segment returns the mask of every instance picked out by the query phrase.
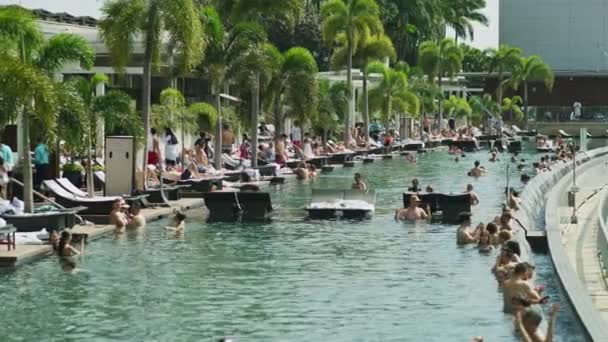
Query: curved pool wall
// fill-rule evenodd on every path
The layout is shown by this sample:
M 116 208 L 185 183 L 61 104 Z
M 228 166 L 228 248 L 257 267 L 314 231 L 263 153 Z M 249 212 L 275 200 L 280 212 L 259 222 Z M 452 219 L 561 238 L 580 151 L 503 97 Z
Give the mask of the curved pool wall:
M 570 263 L 568 256 L 562 242 L 562 233 L 559 226 L 561 217 L 559 210 L 560 204 L 564 204 L 565 195 L 569 189 L 570 183 L 564 177 L 572 177 L 573 163 L 565 163 L 556 167 L 551 171 L 539 175 L 532 180 L 522 195 L 525 199 L 520 212 L 521 216 L 520 220 L 526 220 L 528 227 L 539 228 L 533 224 L 545 206 L 545 227 L 541 227 L 546 231 L 550 255 L 558 282 L 571 308 L 587 339 L 594 341 L 608 341 L 608 329 L 593 305 L 589 293 Z M 594 159 L 608 154 L 608 147 L 604 147 L 577 154 L 577 172 L 582 173 L 585 169 L 594 166 Z M 547 203 L 543 207 L 542 203 Z

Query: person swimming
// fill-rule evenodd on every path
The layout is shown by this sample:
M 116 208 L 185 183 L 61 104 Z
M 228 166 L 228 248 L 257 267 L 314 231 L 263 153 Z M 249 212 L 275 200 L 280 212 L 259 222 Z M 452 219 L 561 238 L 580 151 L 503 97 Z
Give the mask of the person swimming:
M 363 191 L 367 191 L 368 187 L 366 183 L 362 178 L 361 174 L 359 173 L 355 173 L 354 177 L 354 181 L 351 187 L 352 189 L 357 190 Z
M 185 231 L 186 227 L 186 221 L 185 223 L 186 216 L 185 214 L 181 212 L 177 212 L 174 218 L 175 224 L 175 226 L 166 226 L 165 229 L 171 231 L 173 231 L 177 233 L 181 233 Z
M 427 204 L 427 211 L 419 207 L 421 201 L 419 197 L 415 195 L 411 195 L 409 199 L 409 206 L 406 208 L 396 210 L 395 217 L 396 220 L 408 220 L 413 221 L 426 219 L 430 218 L 430 209 Z
M 61 236 L 56 249 L 57 254 L 61 257 L 70 257 L 80 255 L 84 252 L 84 239 L 81 240 L 80 246 L 80 250 L 75 249 L 71 244 L 72 239 L 72 235 L 69 231 L 65 230 L 61 232 Z
M 428 186 L 427 184 L 426 191 L 428 193 L 434 193 L 434 188 L 430 183 Z
M 486 173 L 486 169 L 482 166 L 480 166 L 480 162 L 479 161 L 475 161 L 474 163 L 474 167 L 468 172 L 468 175 L 472 177 L 479 177 L 485 174 Z
M 412 192 L 418 192 L 422 191 L 422 190 L 419 185 L 419 181 L 417 178 L 413 178 L 411 182 L 412 186 L 407 189 L 407 191 Z

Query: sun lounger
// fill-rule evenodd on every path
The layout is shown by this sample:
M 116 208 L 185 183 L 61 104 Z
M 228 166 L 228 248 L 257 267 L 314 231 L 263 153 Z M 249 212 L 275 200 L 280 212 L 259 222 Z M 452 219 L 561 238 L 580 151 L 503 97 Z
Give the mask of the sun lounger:
M 232 191 L 229 192 L 220 191 L 216 192 L 209 192 L 204 194 L 203 197 L 205 201 L 205 205 L 209 211 L 209 221 L 234 221 L 238 220 L 241 209 L 237 197 L 236 192 Z
M 305 209 L 308 213 L 309 218 L 318 219 L 331 219 L 335 218 L 352 219 L 364 219 L 371 218 L 375 210 L 375 191 L 364 192 L 355 190 L 319 189 L 313 189 L 311 203 Z
M 69 192 L 64 188 L 53 180 L 47 180 L 43 182 L 45 187 L 55 195 L 55 201 L 66 208 L 83 207 L 87 207 L 80 212 L 84 215 L 106 215 L 110 213 L 112 209 L 112 206 L 117 197 L 79 197 Z
M 264 192 L 258 192 L 242 191 L 235 194 L 241 209 L 241 219 L 244 221 L 262 221 L 268 219 L 269 216 L 273 209 L 271 203 L 270 193 Z
M 88 194 L 77 187 L 66 178 L 59 178 L 54 180 L 65 189 L 69 192 L 79 197 L 88 197 Z
M 343 164 L 348 161 L 352 161 L 354 156 L 354 153 L 350 152 L 341 152 L 343 153 L 338 153 L 329 155 L 329 164 Z

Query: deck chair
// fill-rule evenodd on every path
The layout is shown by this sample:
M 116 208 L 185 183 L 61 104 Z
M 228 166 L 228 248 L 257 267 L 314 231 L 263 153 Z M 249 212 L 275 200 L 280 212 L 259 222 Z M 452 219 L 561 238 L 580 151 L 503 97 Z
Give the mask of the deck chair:
M 88 193 L 83 191 L 79 188 L 77 187 L 66 178 L 59 178 L 54 180 L 65 189 L 76 196 L 81 197 L 88 197 Z
M 236 192 L 208 192 L 203 195 L 205 205 L 209 211 L 209 221 L 237 221 L 241 210 L 238 200 Z
M 111 212 L 113 204 L 117 197 L 101 197 L 97 196 L 92 198 L 84 197 L 79 197 L 69 192 L 59 184 L 53 180 L 45 180 L 43 183 L 45 187 L 55 195 L 56 202 L 67 208 L 84 207 L 88 208 L 79 212 L 83 215 L 107 215 Z
M 270 194 L 266 192 L 258 192 L 242 191 L 235 194 L 241 209 L 242 210 L 241 217 L 243 221 L 262 221 L 267 219 L 273 210 L 271 202 Z

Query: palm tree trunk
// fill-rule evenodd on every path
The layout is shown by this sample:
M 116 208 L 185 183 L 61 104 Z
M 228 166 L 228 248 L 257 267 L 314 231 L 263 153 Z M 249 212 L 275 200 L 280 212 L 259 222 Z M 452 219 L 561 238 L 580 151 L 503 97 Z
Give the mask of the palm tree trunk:
M 364 125 L 365 145 L 366 149 L 369 145 L 369 128 L 370 122 L 369 113 L 368 90 L 368 84 L 367 73 L 364 69 L 363 76 L 363 107 Z
M 352 106 L 351 102 L 354 95 L 352 80 L 352 75 L 353 53 L 353 46 L 352 46 L 354 38 L 352 35 L 349 35 L 347 45 L 348 43 L 348 47 L 347 76 L 347 86 L 349 90 L 349 100 L 347 105 L 348 107 L 346 112 L 347 114 L 345 118 L 344 146 L 348 148 L 351 138 L 351 132 L 350 130 L 352 110 Z
M 525 127 L 527 130 L 528 122 L 528 86 L 527 82 L 524 81 L 523 83 L 524 91 L 524 100 L 523 98 L 524 104 L 524 121 Z
M 498 105 L 501 106 L 502 102 L 503 93 L 502 88 L 502 74 L 500 73 L 498 77 L 498 83 L 496 92 L 497 102 Z
M 33 179 L 32 166 L 30 154 L 30 143 L 29 112 L 27 108 L 23 112 L 21 123 L 21 129 L 24 149 L 22 155 L 19 157 L 23 158 L 22 162 L 23 180 L 24 185 L 23 190 L 24 212 L 27 213 L 33 213 L 34 204 L 33 193 Z M 34 100 L 31 101 L 31 110 L 35 109 Z
M 444 127 L 443 126 L 443 107 L 442 109 L 443 103 L 443 98 L 444 96 L 442 88 L 442 78 L 441 73 L 438 77 L 438 83 L 439 93 L 438 104 L 439 128 L 440 132 Z
M 142 113 L 141 113 L 144 126 L 143 162 L 142 169 L 143 181 L 142 183 L 145 190 L 147 187 L 147 175 L 148 153 L 148 145 L 147 140 L 150 133 L 150 119 L 151 97 L 152 65 L 152 61 L 155 49 L 159 39 L 160 31 L 158 12 L 156 6 L 153 2 L 152 8 L 148 9 L 149 16 L 148 21 L 148 28 L 146 32 L 145 49 L 144 53 L 142 83 Z
M 94 191 L 93 168 L 92 169 L 93 162 L 93 156 L 91 151 L 92 149 L 92 129 L 93 125 L 91 125 L 91 130 L 90 128 L 88 136 L 87 153 L 87 158 L 88 162 L 86 168 L 86 173 L 87 193 L 90 198 L 94 197 Z M 56 152 L 59 153 L 59 150 Z M 93 122 L 93 120 L 90 121 Z
M 257 128 L 259 105 L 259 91 L 260 73 L 256 71 L 255 79 L 254 88 L 252 92 L 252 104 L 253 108 L 252 113 L 252 131 L 251 164 L 253 168 L 258 166 L 257 156 L 258 136 L 258 126 Z
M 221 101 L 219 87 L 216 83 L 212 83 L 212 91 L 214 96 L 216 108 L 218 116 L 217 121 L 215 142 L 214 151 L 214 165 L 217 170 L 222 170 L 222 160 L 221 156 L 222 152 L 222 124 Z

